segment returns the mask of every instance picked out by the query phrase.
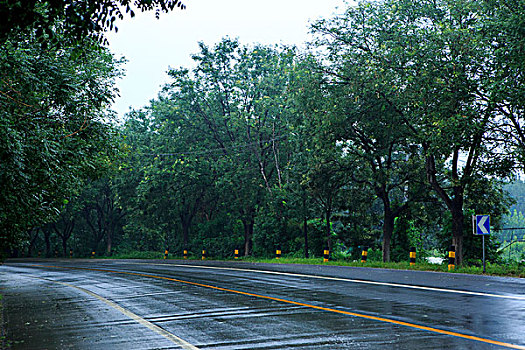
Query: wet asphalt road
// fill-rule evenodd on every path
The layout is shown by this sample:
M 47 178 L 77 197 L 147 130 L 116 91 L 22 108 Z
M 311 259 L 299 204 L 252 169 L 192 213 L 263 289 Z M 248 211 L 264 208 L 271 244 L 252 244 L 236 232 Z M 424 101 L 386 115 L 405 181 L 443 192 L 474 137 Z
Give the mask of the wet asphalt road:
M 13 349 L 311 349 L 478 349 L 525 348 L 525 281 L 521 279 L 410 271 L 383 270 L 363 268 L 200 261 L 76 260 L 12 260 L 0 267 L 0 294 L 4 295 L 4 310 L 8 339 Z

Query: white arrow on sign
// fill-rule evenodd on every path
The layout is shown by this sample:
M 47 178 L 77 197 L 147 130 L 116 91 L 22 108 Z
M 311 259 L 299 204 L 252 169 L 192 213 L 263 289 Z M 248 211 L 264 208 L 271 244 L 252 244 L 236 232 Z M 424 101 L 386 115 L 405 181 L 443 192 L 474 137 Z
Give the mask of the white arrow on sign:
M 477 225 L 483 234 L 488 234 L 488 231 L 485 226 L 485 222 L 487 221 L 488 217 L 489 216 L 482 216 Z

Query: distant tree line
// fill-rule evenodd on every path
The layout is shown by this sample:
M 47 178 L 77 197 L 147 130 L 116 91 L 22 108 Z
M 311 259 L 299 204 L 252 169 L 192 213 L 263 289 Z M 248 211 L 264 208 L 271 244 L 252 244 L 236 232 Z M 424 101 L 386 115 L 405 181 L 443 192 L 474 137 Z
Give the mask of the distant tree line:
M 35 247 L 44 247 L 50 256 L 54 245 L 65 256 L 70 246 L 80 255 L 135 251 L 170 251 L 180 255 L 184 248 L 198 253 L 203 247 L 216 257 L 232 256 L 234 249 L 242 249 L 244 255 L 270 256 L 278 247 L 285 253 L 300 256 L 320 256 L 326 247 L 337 256 L 356 259 L 362 247 L 371 247 L 385 261 L 405 260 L 412 245 L 423 251 L 443 252 L 454 244 L 458 264 L 475 262 L 481 257 L 481 240 L 471 234 L 471 214 L 489 213 L 494 228 L 504 227 L 513 201 L 504 187 L 524 165 L 525 135 L 522 129 L 524 114 L 525 44 L 523 28 L 525 1 L 425 1 L 384 0 L 362 2 L 333 17 L 312 24 L 313 39 L 307 53 L 292 47 L 244 45 L 227 37 L 212 47 L 201 42 L 199 52 L 194 55 L 195 69 L 170 69 L 171 81 L 147 107 L 128 113 L 122 125 L 113 125 L 94 113 L 108 106 L 113 94 L 105 90 L 118 73 L 118 65 L 108 53 L 106 65 L 85 69 L 108 83 L 93 85 L 102 90 L 85 94 L 98 103 L 84 105 L 64 99 L 64 105 L 85 108 L 69 112 L 79 125 L 69 127 L 60 117 L 67 107 L 49 106 L 48 113 L 56 113 L 58 121 L 53 123 L 31 119 L 36 141 L 45 126 L 54 126 L 53 144 L 31 152 L 11 151 L 17 143 L 8 138 L 2 142 L 2 156 L 10 153 L 10 168 L 0 165 L 0 178 L 21 180 L 20 191 L 41 191 L 54 184 L 57 188 L 35 197 L 15 195 L 13 186 L 5 189 L 7 199 L 0 214 L 9 219 L 1 230 L 20 254 L 35 254 Z M 87 166 L 75 177 L 67 174 L 80 165 L 66 158 L 49 163 L 65 141 L 82 143 L 87 153 L 74 152 Z M 15 86 L 0 102 L 13 108 L 3 120 L 16 120 L 31 108 L 14 101 Z M 79 94 L 67 84 L 75 84 L 76 76 L 47 95 L 75 99 Z M 499 260 L 495 235 L 488 239 L 489 260 Z M 38 181 L 24 178 L 29 165 L 37 164 Z M 39 163 L 20 156 L 27 153 L 39 157 Z M 59 202 L 45 211 L 45 204 Z M 86 133 L 98 130 L 98 138 Z M 36 198 L 30 204 L 23 198 Z M 4 134 L 12 138 L 10 128 Z

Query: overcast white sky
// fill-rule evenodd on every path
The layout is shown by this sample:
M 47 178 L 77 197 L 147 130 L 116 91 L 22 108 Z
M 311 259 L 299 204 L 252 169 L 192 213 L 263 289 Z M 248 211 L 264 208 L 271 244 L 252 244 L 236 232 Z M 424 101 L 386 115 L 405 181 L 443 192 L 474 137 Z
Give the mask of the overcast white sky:
M 156 20 L 153 13 L 137 13 L 134 19 L 127 18 L 117 24 L 119 28 L 118 33 L 108 33 L 109 47 L 117 56 L 124 56 L 129 62 L 125 65 L 126 77 L 117 82 L 121 97 L 117 99 L 113 107 L 121 117 L 132 107 L 136 109 L 147 105 L 149 101 L 157 96 L 161 86 L 168 82 L 166 72 L 169 67 L 192 67 L 191 54 L 198 52 L 198 42 L 202 41 L 211 47 L 224 37 L 239 38 L 242 44 L 260 43 L 265 44 L 293 44 L 299 46 L 308 40 L 309 23 L 315 19 L 329 17 L 344 10 L 346 0 L 183 0 L 187 7 L 185 11 L 176 10 L 168 14 L 162 14 L 160 19 Z

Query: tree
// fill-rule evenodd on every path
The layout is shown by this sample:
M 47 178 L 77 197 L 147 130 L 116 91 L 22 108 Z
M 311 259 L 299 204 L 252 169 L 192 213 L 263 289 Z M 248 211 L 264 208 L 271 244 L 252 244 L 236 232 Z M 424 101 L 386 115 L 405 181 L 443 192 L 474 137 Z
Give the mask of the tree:
M 201 43 L 200 53 L 193 56 L 198 66 L 191 72 L 183 69 L 170 71 L 173 82 L 164 93 L 163 100 L 180 101 L 177 105 L 173 105 L 173 114 L 180 114 L 184 122 L 180 126 L 180 133 L 194 133 L 194 148 L 189 148 L 189 143 L 182 144 L 182 149 L 188 149 L 180 156 L 189 157 L 203 154 L 200 161 L 213 158 L 213 169 L 218 179 L 217 185 L 222 193 L 229 194 L 232 208 L 243 225 L 245 255 L 250 255 L 252 248 L 252 238 L 258 207 L 262 204 L 265 193 L 272 194 L 272 186 L 282 187 L 283 181 L 282 170 L 284 141 L 286 137 L 286 90 L 291 78 L 290 74 L 295 56 L 294 50 L 288 49 L 279 50 L 263 46 L 243 47 L 236 40 L 224 39 L 212 49 Z
M 39 235 L 40 229 L 40 228 L 36 227 L 38 228 L 33 228 L 27 231 L 27 240 L 29 243 L 27 249 L 27 256 L 30 257 L 32 256 L 33 248 L 34 248 Z
M 80 54 L 77 48 L 70 46 L 42 48 L 33 36 L 29 36 L 25 42 L 5 41 L 0 52 L 0 179 L 1 185 L 0 220 L 1 245 L 5 247 L 19 239 L 18 233 L 54 220 L 64 205 L 64 201 L 78 193 L 85 178 L 98 176 L 111 166 L 118 149 L 115 129 L 109 124 L 107 110 L 116 92 L 112 87 L 114 80 L 119 74 L 117 63 L 109 52 L 95 43 L 86 43 Z
M 494 106 L 490 103 L 489 92 L 485 83 L 491 75 L 490 53 L 483 40 L 483 28 L 477 15 L 477 3 L 468 0 L 446 1 L 423 1 L 397 1 L 364 2 L 350 9 L 342 16 L 319 22 L 317 26 L 325 36 L 324 44 L 328 49 L 331 57 L 341 57 L 338 62 L 344 62 L 344 56 L 350 53 L 361 54 L 365 63 L 374 71 L 389 78 L 391 84 L 374 86 L 378 99 L 398 114 L 399 126 L 410 130 L 410 142 L 419 146 L 423 152 L 428 182 L 450 211 L 452 219 L 452 242 L 456 247 L 456 257 L 458 265 L 462 263 L 465 192 L 475 179 L 486 174 L 507 176 L 512 164 L 511 156 L 499 152 L 493 126 L 496 116 Z
M 491 56 L 490 67 L 493 73 L 486 82 L 490 93 L 490 100 L 500 117 L 498 125 L 502 134 L 502 138 L 519 159 L 522 167 L 525 162 L 525 130 L 523 129 L 525 120 L 525 68 L 525 33 L 523 29 L 525 25 L 525 1 L 521 0 L 506 1 L 494 0 L 481 1 L 478 15 L 483 26 L 484 42 Z
M 177 105 L 177 100 L 172 103 L 154 102 L 151 113 L 158 128 L 155 130 L 157 134 L 150 148 L 154 153 L 144 155 L 151 158 L 145 168 L 144 180 L 140 183 L 139 190 L 146 199 L 157 205 L 158 209 L 166 207 L 164 221 L 173 225 L 173 217 L 180 223 L 182 230 L 182 248 L 189 249 L 190 229 L 197 214 L 203 207 L 206 202 L 211 200 L 216 174 L 213 164 L 205 157 L 196 156 L 190 148 L 192 144 L 198 144 L 198 140 L 194 140 L 196 135 L 193 131 L 183 129 L 187 120 L 183 115 L 176 112 L 166 112 L 165 108 L 172 108 Z M 176 134 L 176 141 L 172 140 Z
M 72 236 L 76 221 L 75 217 L 69 212 L 63 211 L 58 221 L 52 224 L 51 226 L 54 231 L 58 237 L 62 240 L 62 252 L 64 257 L 67 256 L 67 242 Z
M 390 261 L 390 243 L 394 227 L 394 220 L 408 209 L 410 201 L 417 200 L 417 190 L 414 184 L 422 170 L 421 163 L 420 150 L 411 140 L 413 131 L 405 122 L 405 116 L 397 111 L 395 106 L 400 103 L 396 85 L 391 84 L 398 78 L 395 74 L 372 62 L 359 45 L 346 47 L 345 43 L 351 39 L 346 36 L 357 36 L 357 33 L 336 33 L 338 24 L 320 21 L 313 27 L 317 33 L 335 36 L 334 42 L 321 38 L 317 45 L 338 46 L 343 44 L 342 52 L 330 56 L 323 67 L 316 68 L 325 74 L 326 78 L 315 88 L 324 91 L 324 98 L 328 100 L 323 107 L 314 109 L 312 115 L 320 119 L 317 123 L 320 127 L 317 137 L 325 138 L 331 144 L 337 144 L 339 168 L 350 176 L 351 182 L 365 184 L 371 193 L 381 200 L 383 207 L 383 237 L 382 241 L 383 261 Z
M 12 1 L 2 0 L 0 4 L 0 17 L 4 19 L 0 25 L 0 43 L 7 39 L 34 32 L 37 39 L 43 42 L 61 40 L 57 38 L 56 27 L 57 21 L 62 22 L 65 30 L 68 34 L 68 41 L 82 41 L 86 39 L 94 39 L 100 42 L 104 41 L 103 33 L 107 30 L 119 30 L 114 24 L 117 18 L 121 20 L 125 17 L 121 12 L 123 9 L 133 17 L 135 8 L 143 12 L 154 10 L 158 19 L 160 11 L 168 12 L 178 7 L 184 10 L 185 6 L 180 0 L 166 0 L 138 1 L 122 0 L 114 2 L 103 2 L 91 0 L 74 1 L 70 0 L 56 1 Z
M 116 18 L 123 18 L 121 7 L 133 17 L 135 7 L 142 11 L 155 10 L 158 18 L 161 11 L 168 12 L 176 7 L 185 8 L 181 1 L 173 0 L 99 2 L 89 1 L 0 1 L 0 41 L 1 45 L 0 56 L 0 165 L 1 196 L 4 200 L 0 205 L 0 250 L 21 240 L 20 232 L 53 220 L 63 206 L 64 199 L 73 197 L 87 178 L 99 176 L 115 157 L 116 149 L 114 129 L 108 121 L 108 108 L 117 92 L 114 86 L 114 78 L 119 75 L 118 63 L 101 44 L 104 40 L 103 33 L 108 29 L 113 29 Z
M 101 241 L 105 240 L 105 253 L 111 256 L 113 249 L 113 243 L 116 233 L 119 232 L 122 226 L 122 221 L 126 215 L 126 211 L 119 205 L 116 193 L 109 179 L 102 179 L 98 181 L 91 183 L 84 192 L 82 198 L 83 201 L 82 214 L 84 222 L 89 228 L 92 235 L 92 251 L 97 251 L 98 246 Z

